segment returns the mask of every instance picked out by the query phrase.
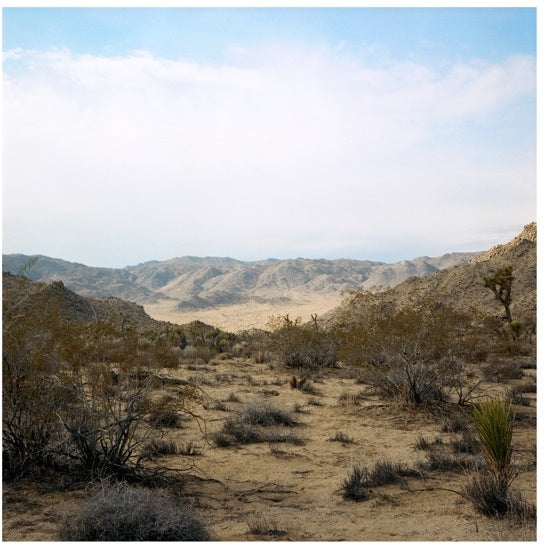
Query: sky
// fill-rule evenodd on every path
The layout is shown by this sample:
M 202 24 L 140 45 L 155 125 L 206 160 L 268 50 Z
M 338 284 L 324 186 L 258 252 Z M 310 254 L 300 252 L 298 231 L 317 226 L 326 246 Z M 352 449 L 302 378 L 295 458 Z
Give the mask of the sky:
M 389 262 L 456 251 L 478 251 L 509 240 L 536 218 L 536 8 L 317 8 L 4 8 L 2 12 L 3 85 L 3 253 L 44 254 L 95 266 L 117 267 L 181 256 L 228 256 L 244 260 L 303 257 L 368 259 Z

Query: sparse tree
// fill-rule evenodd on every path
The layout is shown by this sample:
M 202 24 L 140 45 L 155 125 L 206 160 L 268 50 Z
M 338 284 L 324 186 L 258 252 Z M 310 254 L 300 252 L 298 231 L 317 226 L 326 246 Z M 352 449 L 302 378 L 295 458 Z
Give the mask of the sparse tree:
M 512 285 L 514 278 L 511 266 L 507 266 L 498 269 L 492 276 L 485 276 L 483 279 L 483 285 L 492 291 L 496 299 L 504 306 L 507 323 L 512 324 L 512 318 L 510 309 Z

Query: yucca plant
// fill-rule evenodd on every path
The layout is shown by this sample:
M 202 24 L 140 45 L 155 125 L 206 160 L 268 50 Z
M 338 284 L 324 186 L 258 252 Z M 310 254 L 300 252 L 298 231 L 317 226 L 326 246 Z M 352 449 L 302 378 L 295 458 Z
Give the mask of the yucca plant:
M 496 398 L 479 403 L 473 409 L 473 416 L 478 435 L 491 470 L 500 482 L 508 484 L 512 480 L 513 472 L 511 464 L 512 454 L 513 416 L 510 401 Z
M 466 495 L 473 504 L 476 510 L 485 515 L 500 518 L 510 514 L 518 514 L 517 509 L 521 504 L 516 493 L 512 493 L 510 487 L 515 475 L 511 462 L 512 456 L 513 415 L 511 407 L 511 400 L 496 399 L 481 402 L 473 408 L 473 416 L 479 439 L 485 453 L 489 469 L 488 471 L 478 471 L 465 490 Z

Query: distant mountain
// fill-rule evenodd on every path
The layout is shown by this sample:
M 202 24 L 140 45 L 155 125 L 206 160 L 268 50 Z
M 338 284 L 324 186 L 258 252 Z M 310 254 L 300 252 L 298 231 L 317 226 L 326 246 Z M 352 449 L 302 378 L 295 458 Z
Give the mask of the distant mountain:
M 143 304 L 171 301 L 181 310 L 195 310 L 244 303 L 287 303 L 294 299 L 294 295 L 329 295 L 362 288 L 381 288 L 394 286 L 411 276 L 425 276 L 438 271 L 446 265 L 466 263 L 476 253 L 452 253 L 438 258 L 422 257 L 414 260 L 388 264 L 373 261 L 309 259 L 268 260 L 248 262 L 228 258 L 208 257 L 184 257 L 161 261 L 152 261 L 119 269 L 92 267 L 40 255 L 30 256 L 19 254 L 3 255 L 3 270 L 15 274 L 23 274 L 33 281 L 47 282 L 62 281 L 67 288 L 83 296 L 96 297 L 110 296 Z
M 535 321 L 536 308 L 537 258 L 536 254 L 537 240 L 537 226 L 535 222 L 526 225 L 521 233 L 508 243 L 496 246 L 486 252 L 476 255 L 467 263 L 450 267 L 423 277 L 412 277 L 391 288 L 375 294 L 383 303 L 391 303 L 398 307 L 410 304 L 418 304 L 427 301 L 440 302 L 465 311 L 474 310 L 498 317 L 503 316 L 504 310 L 491 291 L 485 288 L 482 283 L 483 277 L 491 275 L 501 267 L 512 266 L 514 278 L 511 297 L 512 301 L 511 308 L 513 319 Z M 331 314 L 337 316 L 347 311 L 345 307 L 341 307 Z

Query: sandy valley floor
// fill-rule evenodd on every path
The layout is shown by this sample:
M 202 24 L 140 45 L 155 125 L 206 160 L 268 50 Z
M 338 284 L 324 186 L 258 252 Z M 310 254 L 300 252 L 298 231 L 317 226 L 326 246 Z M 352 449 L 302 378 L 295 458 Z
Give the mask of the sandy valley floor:
M 197 320 L 230 332 L 237 332 L 241 330 L 255 328 L 264 329 L 271 318 L 279 315 L 283 316 L 287 314 L 293 319 L 301 317 L 303 321 L 310 321 L 312 314 L 318 314 L 319 317 L 340 305 L 343 297 L 338 293 L 320 295 L 290 294 L 291 303 L 287 304 L 250 302 L 243 304 L 226 305 L 221 307 L 198 310 L 179 310 L 175 301 L 161 301 L 156 303 L 144 305 L 145 311 L 154 319 L 180 324 L 185 324 Z

